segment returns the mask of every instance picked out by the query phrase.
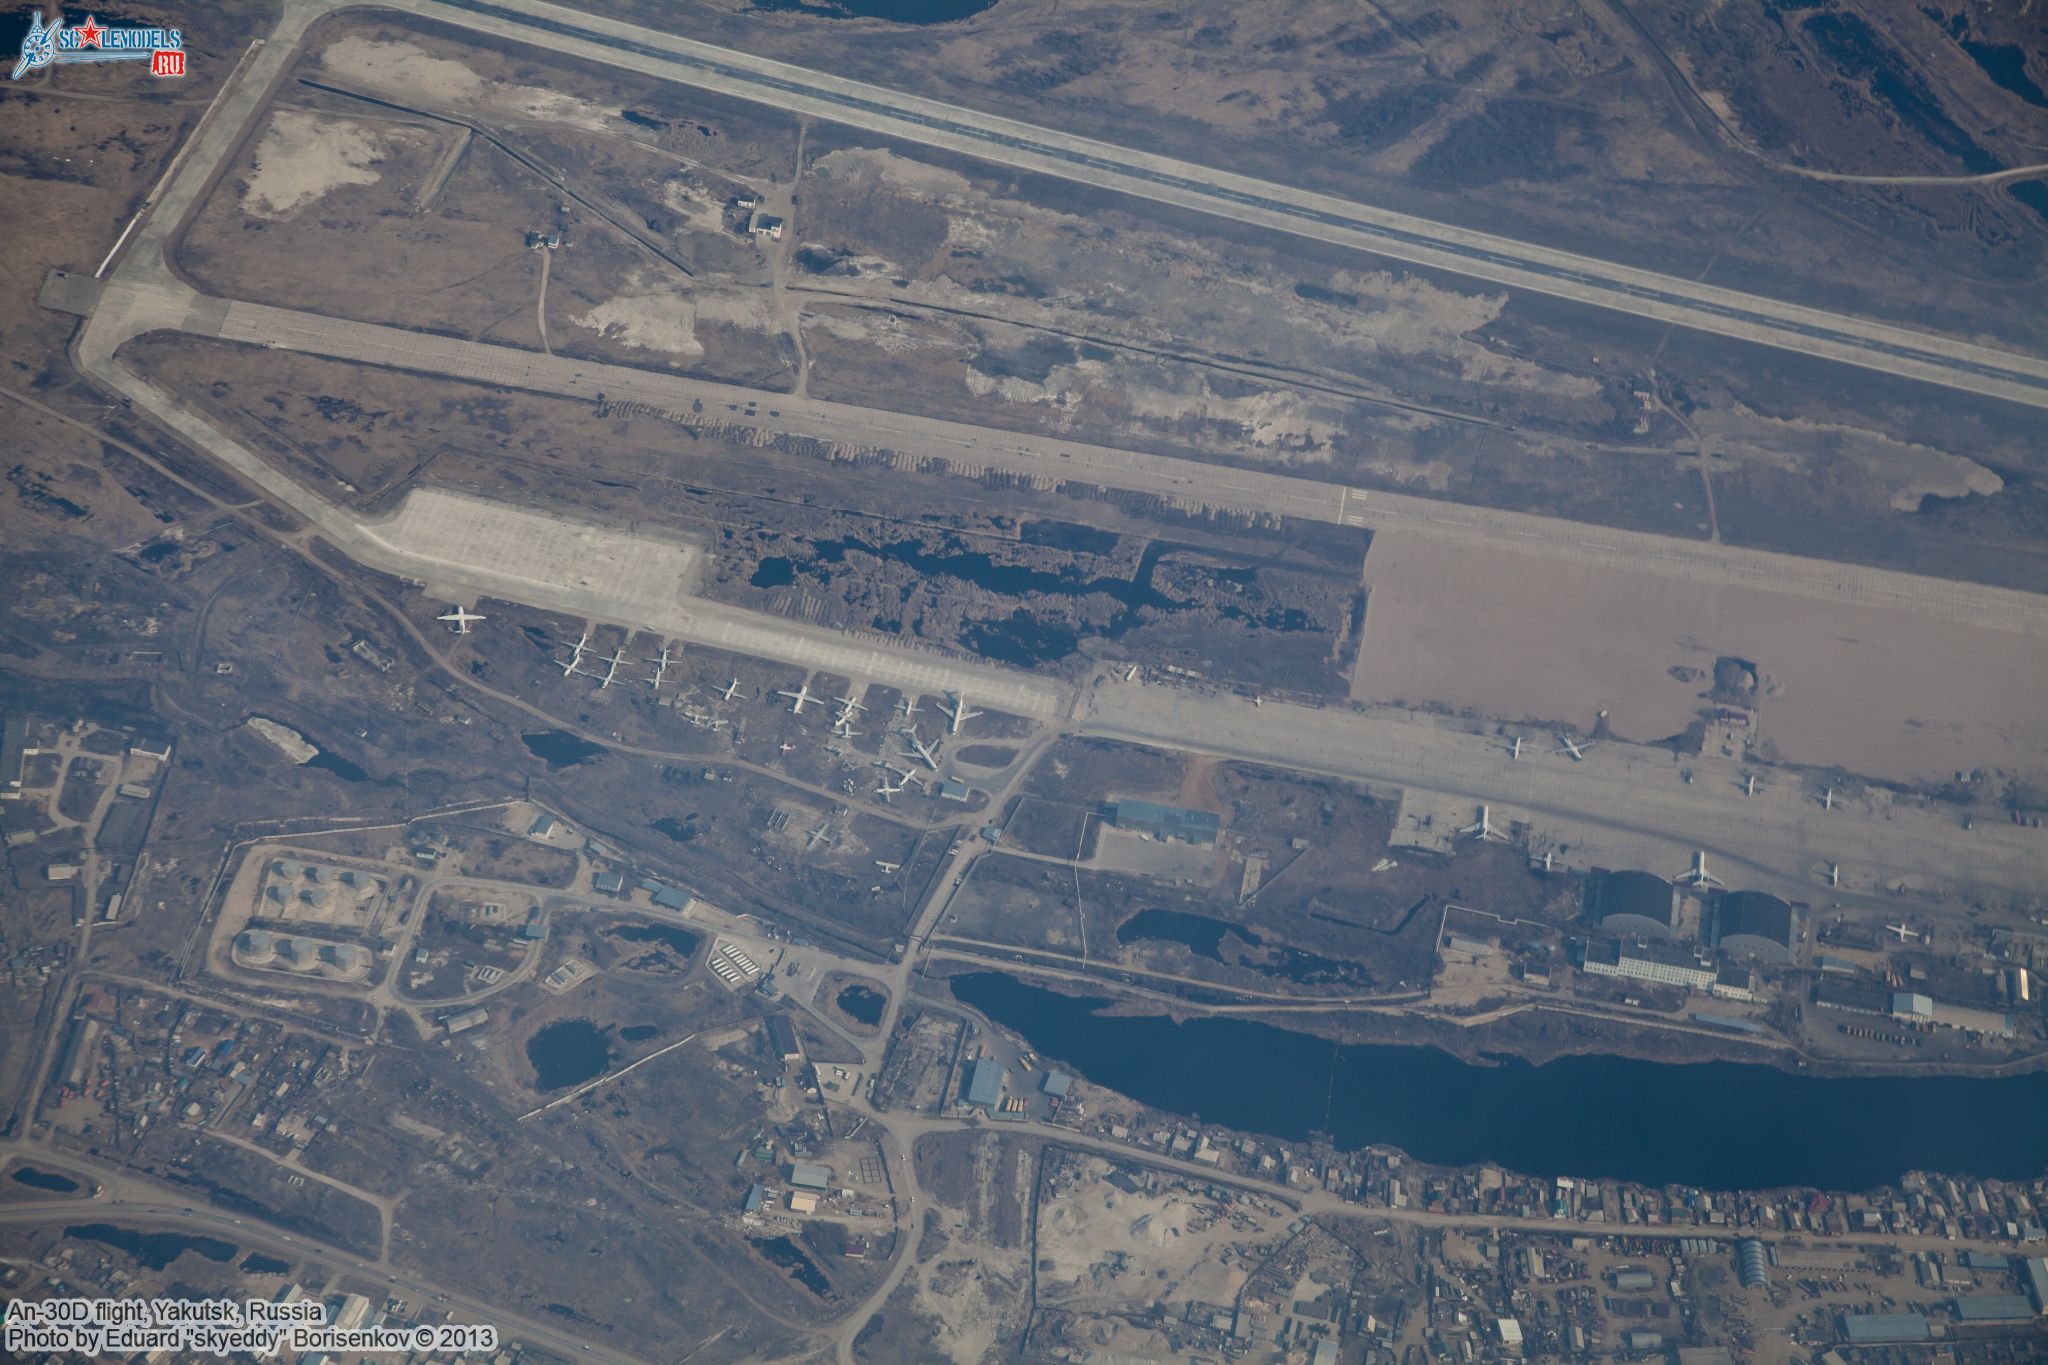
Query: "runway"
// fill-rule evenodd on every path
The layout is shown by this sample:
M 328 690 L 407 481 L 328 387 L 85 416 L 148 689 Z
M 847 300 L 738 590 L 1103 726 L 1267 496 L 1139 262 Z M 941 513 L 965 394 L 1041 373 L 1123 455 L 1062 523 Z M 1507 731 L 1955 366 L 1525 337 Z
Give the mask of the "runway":
M 2038 407 L 2048 406 L 2048 359 L 1737 291 L 1526 242 L 1087 138 L 530 0 L 393 0 L 380 6 L 544 46 L 571 55 L 936 148 L 1501 285 Z

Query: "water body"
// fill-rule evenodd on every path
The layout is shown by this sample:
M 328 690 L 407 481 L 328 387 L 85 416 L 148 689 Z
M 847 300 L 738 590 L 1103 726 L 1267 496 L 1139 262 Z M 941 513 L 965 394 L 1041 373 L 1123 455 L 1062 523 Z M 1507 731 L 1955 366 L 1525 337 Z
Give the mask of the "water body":
M 148 1269 L 160 1271 L 166 1268 L 180 1255 L 189 1251 L 217 1263 L 225 1263 L 236 1255 L 238 1248 L 231 1243 L 215 1238 L 174 1233 L 148 1233 L 103 1223 L 65 1227 L 63 1236 L 110 1245 L 127 1253 Z
M 22 1166 L 13 1171 L 10 1177 L 14 1182 L 40 1190 L 61 1193 L 77 1193 L 81 1188 L 79 1183 L 63 1175 L 26 1166 Z
M 642 1042 L 655 1037 L 660 1031 L 657 1025 L 646 1024 L 629 1026 L 621 1029 L 619 1035 L 622 1041 L 633 1042 Z
M 768 1260 L 781 1267 L 813 1294 L 822 1298 L 830 1293 L 831 1284 L 816 1263 L 793 1241 L 786 1236 L 756 1242 L 757 1246 Z
M 545 760 L 550 769 L 566 768 L 600 755 L 604 752 L 603 746 L 585 740 L 566 731 L 551 730 L 521 734 L 522 741 L 531 752 Z
M 1211 550 L 1161 541 L 1147 545 L 1131 578 L 1084 576 L 1003 563 L 956 540 L 937 553 L 912 539 L 878 543 L 850 538 L 816 543 L 805 562 L 777 557 L 762 560 L 750 582 L 757 587 L 789 586 L 801 575 L 829 585 L 834 565 L 843 564 L 850 550 L 913 568 L 922 578 L 951 577 L 998 595 L 1079 599 L 1099 594 L 1115 600 L 1122 609 L 1108 624 L 1086 629 L 1086 635 L 1115 641 L 1148 621 L 1147 612 L 1163 614 L 1189 610 L 1190 605 L 1156 589 L 1152 580 L 1160 563 L 1178 554 L 1194 553 L 1206 560 L 1216 557 Z M 1035 668 L 1070 656 L 1079 648 L 1083 630 L 1041 620 L 1021 608 L 1004 617 L 969 623 L 962 632 L 963 644 L 982 658 L 1019 667 Z M 1211 607 L 1220 616 L 1282 633 L 1317 629 L 1315 619 L 1299 609 L 1279 609 L 1255 615 L 1227 602 Z M 1205 572 L 1220 580 L 1249 583 L 1257 576 L 1254 564 L 1226 568 L 1204 563 Z M 900 627 L 880 618 L 872 624 L 880 631 Z
M 870 987 L 859 984 L 850 984 L 841 990 L 836 999 L 838 1007 L 850 1017 L 860 1023 L 871 1027 L 879 1024 L 887 1003 L 887 996 Z
M 697 934 L 674 926 L 663 924 L 636 924 L 613 928 L 609 931 L 612 936 L 627 942 L 656 942 L 664 944 L 686 957 L 694 953 L 701 940 Z
M 2028 53 L 2020 46 L 2007 44 L 1988 44 L 1964 40 L 1958 44 L 1998 86 L 2037 107 L 2048 109 L 2048 93 L 2034 83 L 2026 71 Z
M 349 782 L 361 782 L 367 780 L 368 774 L 360 767 L 325 749 L 301 766 L 331 772 Z
M 1424 1162 L 1456 1166 L 1491 1162 L 1534 1175 L 1570 1175 L 1727 1190 L 1790 1187 L 1854 1190 L 1889 1184 L 1913 1169 L 1984 1178 L 2029 1179 L 2048 1169 L 2048 1072 L 1990 1079 L 1929 1076 L 1826 1078 L 1736 1063 L 1670 1065 L 1606 1056 L 1566 1057 L 1538 1067 L 1515 1059 L 1477 1066 L 1428 1046 L 1336 1045 L 1325 1039 L 1240 1019 L 1102 1016 L 1103 1000 L 1067 997 L 992 971 L 954 979 L 955 995 L 1024 1039 L 1038 1053 L 1149 1106 L 1289 1141 L 1323 1132 L 1345 1150 L 1386 1143 Z
M 534 1034 L 526 1044 L 526 1052 L 537 1073 L 537 1087 L 543 1091 L 559 1089 L 589 1081 L 603 1074 L 610 1063 L 612 1054 L 608 1031 L 585 1019 L 569 1019 L 550 1024 Z
M 1220 951 L 1224 936 L 1234 934 L 1250 946 L 1257 947 L 1263 942 L 1255 933 L 1241 926 L 1205 915 L 1159 908 L 1147 908 L 1130 917 L 1117 928 L 1116 937 L 1119 944 L 1147 941 L 1175 942 L 1184 946 L 1196 955 L 1220 963 L 1224 961 Z
M 291 1262 L 251 1251 L 240 1264 L 239 1269 L 244 1273 L 256 1275 L 279 1276 L 288 1273 L 291 1268 Z

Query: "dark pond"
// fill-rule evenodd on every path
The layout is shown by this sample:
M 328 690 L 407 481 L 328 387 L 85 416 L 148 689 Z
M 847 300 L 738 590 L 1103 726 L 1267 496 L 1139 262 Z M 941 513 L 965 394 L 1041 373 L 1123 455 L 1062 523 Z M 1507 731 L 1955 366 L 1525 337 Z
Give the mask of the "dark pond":
M 1855 1190 L 1896 1182 L 1909 1169 L 2010 1180 L 2037 1177 L 2048 1167 L 2048 1071 L 1991 1079 L 1932 1076 L 1831 1078 L 1736 1063 L 1669 1065 L 1609 1056 L 1568 1056 L 1539 1067 L 1512 1058 L 1484 1067 L 1427 1047 L 1348 1045 L 1241 1019 L 1101 1016 L 1102 1000 L 1062 996 L 999 973 L 976 973 L 952 982 L 957 997 L 1023 1037 L 1034 1050 L 1146 1105 L 1294 1142 L 1322 1131 L 1344 1149 L 1389 1144 L 1424 1162 L 1458 1166 L 1490 1162 L 1535 1175 L 1573 1175 L 1724 1190 L 1792 1187 Z
M 535 1033 L 526 1046 L 527 1054 L 537 1073 L 537 1087 L 543 1091 L 562 1088 L 594 1079 L 603 1074 L 611 1059 L 611 1045 L 606 1031 L 586 1019 L 569 1019 L 550 1024 Z
M 620 1029 L 619 1036 L 623 1042 L 642 1042 L 657 1036 L 660 1030 L 656 1025 L 643 1024 L 630 1026 Z
M 788 1271 L 791 1276 L 815 1295 L 824 1298 L 831 1290 L 830 1282 L 817 1265 L 799 1246 L 786 1236 L 755 1243 L 767 1259 Z
M 996 0 L 754 0 L 754 9 L 775 12 L 800 12 L 828 18 L 875 18 L 904 24 L 927 25 L 958 21 L 983 12 L 994 4 Z
M 1222 951 L 1224 935 L 1233 935 L 1252 948 L 1265 947 L 1263 939 L 1246 927 L 1201 914 L 1150 907 L 1137 913 L 1118 927 L 1116 935 L 1119 944 L 1147 941 L 1178 942 L 1198 956 L 1221 963 L 1226 961 Z M 1262 974 L 1309 984 L 1361 979 L 1362 969 L 1355 963 L 1326 957 L 1286 945 L 1273 945 L 1257 960 L 1238 964 Z
M 11 1179 L 15 1182 L 40 1190 L 63 1193 L 75 1193 L 81 1189 L 79 1183 L 61 1174 L 39 1170 L 28 1166 L 22 1166 L 11 1172 Z
M 700 942 L 699 936 L 689 931 L 667 924 L 634 924 L 614 928 L 609 931 L 612 936 L 627 942 L 656 942 L 664 944 L 685 956 L 693 954 Z
M 301 766 L 331 772 L 347 781 L 358 782 L 367 780 L 368 774 L 360 767 L 325 749 Z
M 240 1264 L 239 1269 L 245 1273 L 257 1275 L 283 1275 L 291 1270 L 291 1262 L 265 1255 L 261 1253 L 251 1252 Z
M 550 769 L 573 766 L 604 753 L 603 746 L 585 740 L 566 731 L 552 730 L 541 732 L 522 733 L 521 740 L 533 754 L 544 759 Z
M 887 1003 L 887 996 L 865 985 L 851 984 L 841 990 L 837 997 L 837 1006 L 850 1017 L 865 1025 L 872 1026 L 879 1024 Z
M 190 1251 L 216 1263 L 225 1263 L 234 1257 L 238 1249 L 231 1243 L 215 1238 L 174 1233 L 148 1233 L 103 1223 L 65 1227 L 64 1236 L 106 1244 L 126 1252 L 148 1269 L 162 1271 L 184 1252 Z
M 835 565 L 843 564 L 850 550 L 911 567 L 924 577 L 952 577 L 992 593 L 1078 599 L 1100 594 L 1116 601 L 1123 609 L 1107 624 L 1089 628 L 1088 634 L 1115 641 L 1161 614 L 1187 610 L 1187 605 L 1154 587 L 1153 578 L 1161 562 L 1195 548 L 1161 541 L 1147 545 L 1131 578 L 1089 577 L 998 562 L 988 554 L 955 541 L 939 553 L 912 539 L 875 543 L 851 538 L 817 543 L 803 564 L 780 557 L 763 560 L 753 580 L 756 586 L 787 586 L 803 575 L 829 584 Z M 969 623 L 962 631 L 963 644 L 984 658 L 1021 667 L 1035 667 L 1067 657 L 1079 648 L 1081 632 L 1016 609 L 1007 617 Z M 1217 615 L 1274 631 L 1290 632 L 1316 629 L 1315 621 L 1299 609 L 1278 609 L 1255 615 L 1231 604 L 1215 606 Z M 1255 567 L 1222 568 L 1207 563 L 1213 552 L 1199 551 L 1206 572 L 1215 578 L 1248 583 L 1255 577 Z M 892 629 L 890 623 L 877 621 L 875 629 Z
M 1117 943 L 1124 944 L 1143 941 L 1159 941 L 1180 943 L 1198 956 L 1222 963 L 1221 946 L 1225 934 L 1234 934 L 1251 946 L 1257 947 L 1262 940 L 1250 930 L 1209 916 L 1160 908 L 1147 908 L 1130 917 L 1119 926 L 1116 932 Z
M 789 585 L 795 581 L 795 570 L 794 561 L 787 557 L 775 556 L 762 559 L 749 580 L 751 586 L 758 588 L 769 588 Z

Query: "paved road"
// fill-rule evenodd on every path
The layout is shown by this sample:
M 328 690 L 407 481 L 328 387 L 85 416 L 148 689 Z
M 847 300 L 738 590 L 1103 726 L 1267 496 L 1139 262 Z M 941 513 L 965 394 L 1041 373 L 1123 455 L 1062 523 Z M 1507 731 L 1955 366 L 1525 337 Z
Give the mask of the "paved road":
M 388 0 L 381 5 L 514 39 L 545 44 L 563 53 L 941 149 L 1494 283 L 2035 406 L 2048 406 L 2048 360 L 1724 288 L 1478 231 L 1045 128 L 530 0 Z

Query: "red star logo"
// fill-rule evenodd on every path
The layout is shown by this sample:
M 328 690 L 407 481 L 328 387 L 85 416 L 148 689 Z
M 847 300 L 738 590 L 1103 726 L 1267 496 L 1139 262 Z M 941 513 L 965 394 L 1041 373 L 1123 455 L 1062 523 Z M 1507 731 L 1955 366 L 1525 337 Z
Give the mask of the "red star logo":
M 96 18 L 90 15 L 83 25 L 75 26 L 74 30 L 78 35 L 78 40 L 81 47 L 100 47 L 103 30 L 96 24 Z

